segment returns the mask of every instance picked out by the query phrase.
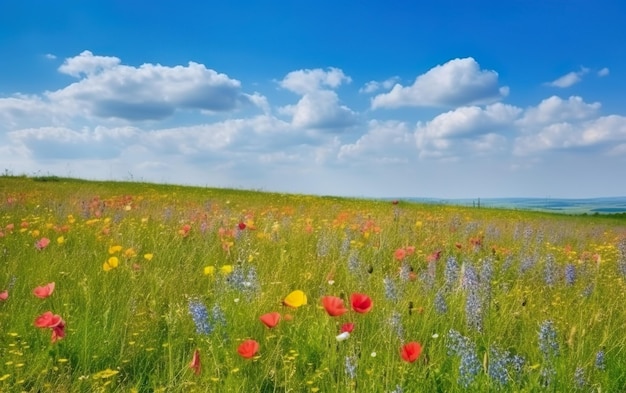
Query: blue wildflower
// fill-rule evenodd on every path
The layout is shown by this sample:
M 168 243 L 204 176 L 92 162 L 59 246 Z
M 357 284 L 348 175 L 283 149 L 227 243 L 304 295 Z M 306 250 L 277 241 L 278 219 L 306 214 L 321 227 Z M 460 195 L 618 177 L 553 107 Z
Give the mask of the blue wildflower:
M 488 368 L 487 372 L 490 378 L 501 385 L 506 385 L 509 380 L 509 376 L 507 371 L 507 367 L 510 361 L 509 356 L 510 355 L 508 351 L 501 350 L 495 347 L 491 347 L 489 351 L 489 359 Z
M 554 285 L 555 281 L 556 270 L 556 266 L 554 258 L 550 253 L 546 258 L 545 262 L 544 277 L 545 283 L 549 286 L 547 287 L 551 287 Z
M 394 302 L 397 302 L 399 298 L 398 294 L 398 290 L 393 280 L 387 276 L 385 276 L 383 280 L 386 298 Z
M 347 376 L 351 379 L 354 379 L 356 376 L 357 367 L 356 358 L 353 356 L 346 356 L 345 359 L 345 372 Z
M 457 260 L 454 256 L 449 256 L 446 261 L 444 273 L 444 278 L 445 282 L 444 286 L 446 290 L 452 290 L 458 281 L 459 267 Z
M 546 320 L 542 322 L 538 335 L 539 337 L 539 348 L 545 360 L 546 359 L 551 359 L 559 355 L 559 345 L 557 341 L 557 334 L 552 321 L 550 320 Z
M 602 371 L 605 370 L 606 366 L 605 361 L 605 354 L 604 350 L 600 350 L 596 353 L 595 362 L 595 368 Z
M 565 267 L 564 277 L 565 275 L 565 281 L 567 285 L 573 285 L 575 281 L 576 277 L 576 270 L 574 265 L 572 264 L 567 264 Z
M 392 328 L 393 329 L 400 340 L 402 343 L 404 340 L 404 331 L 402 323 L 401 314 L 394 310 L 389 320 L 389 322 Z
M 213 331 L 213 326 L 210 324 L 208 312 L 206 306 L 200 301 L 196 299 L 190 299 L 188 305 L 189 312 L 196 327 L 197 334 L 208 335 Z
M 447 304 L 443 294 L 441 290 L 440 290 L 435 294 L 434 304 L 436 312 L 440 314 L 445 314 L 448 310 Z
M 448 341 L 447 343 L 448 353 L 456 355 L 460 357 L 459 372 L 458 382 L 466 389 L 470 386 L 481 369 L 481 363 L 478 358 L 475 345 L 468 337 L 462 336 L 457 330 L 450 330 L 448 334 Z

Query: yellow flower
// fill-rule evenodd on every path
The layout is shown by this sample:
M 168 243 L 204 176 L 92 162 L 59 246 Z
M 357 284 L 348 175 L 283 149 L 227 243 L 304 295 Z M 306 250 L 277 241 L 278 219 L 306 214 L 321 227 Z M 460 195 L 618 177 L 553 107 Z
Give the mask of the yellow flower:
M 57 239 L 57 243 L 60 245 L 64 243 L 65 241 L 64 237 L 63 236 L 59 236 Z
M 75 219 L 72 214 L 68 215 L 67 219 L 68 223 L 72 224 L 75 223 Z
M 40 231 L 38 230 L 33 230 L 31 233 L 32 236 L 34 237 L 38 237 L 40 235 Z
M 289 307 L 298 308 L 302 306 L 307 304 L 307 298 L 303 291 L 299 290 L 294 290 L 283 299 L 283 304 Z
M 209 275 L 211 276 L 215 274 L 215 266 L 211 266 L 213 265 L 209 266 L 205 266 L 203 272 L 204 270 L 204 275 Z
M 220 271 L 221 273 L 226 275 L 232 273 L 233 269 L 232 265 L 223 265 L 220 269 Z
M 103 265 L 103 268 L 105 271 L 109 271 L 113 269 L 118 267 L 119 263 L 119 259 L 118 258 L 113 256 L 114 257 L 110 257 Z
M 93 379 L 104 379 L 109 378 L 118 374 L 120 372 L 117 370 L 113 370 L 109 368 L 106 368 L 108 369 L 99 372 L 93 375 Z
M 151 261 L 153 258 L 154 254 L 152 253 L 147 253 L 145 254 L 144 255 L 144 259 L 148 260 L 146 261 Z
M 131 258 L 136 256 L 137 255 L 136 251 L 133 248 L 129 248 L 124 251 L 125 258 Z
M 114 246 L 110 246 L 108 250 L 109 255 L 110 254 L 114 254 L 122 250 L 122 246 L 118 245 Z

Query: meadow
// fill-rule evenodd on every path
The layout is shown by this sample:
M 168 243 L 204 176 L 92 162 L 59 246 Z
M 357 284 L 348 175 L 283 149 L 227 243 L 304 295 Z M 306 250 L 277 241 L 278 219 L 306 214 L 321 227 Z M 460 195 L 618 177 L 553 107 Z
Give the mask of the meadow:
M 133 183 L 0 176 L 0 392 L 449 392 L 546 391 L 617 392 L 626 388 L 626 284 L 626 223 L 625 219 L 412 203 Z

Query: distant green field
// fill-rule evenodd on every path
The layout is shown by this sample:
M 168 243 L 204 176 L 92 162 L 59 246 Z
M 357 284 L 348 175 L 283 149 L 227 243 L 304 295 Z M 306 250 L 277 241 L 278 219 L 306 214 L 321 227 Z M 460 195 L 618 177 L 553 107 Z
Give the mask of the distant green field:
M 0 392 L 490 392 L 495 391 L 616 392 L 626 387 L 625 326 L 626 320 L 626 224 L 621 216 L 580 216 L 527 211 L 286 194 L 126 182 L 96 182 L 50 177 L 35 178 L 0 176 Z

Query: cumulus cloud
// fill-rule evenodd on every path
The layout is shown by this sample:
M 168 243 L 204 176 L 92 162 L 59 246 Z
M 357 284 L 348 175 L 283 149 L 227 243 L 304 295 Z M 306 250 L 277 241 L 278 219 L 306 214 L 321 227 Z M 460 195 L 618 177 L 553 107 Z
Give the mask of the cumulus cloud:
M 327 88 L 335 89 L 343 83 L 351 83 L 351 78 L 345 75 L 341 69 L 330 67 L 325 70 L 321 69 L 306 69 L 294 71 L 287 74 L 283 80 L 279 82 L 280 86 L 286 89 L 301 95 Z
M 370 94 L 382 89 L 387 90 L 392 88 L 397 82 L 401 78 L 395 76 L 385 80 L 381 82 L 377 81 L 370 81 L 366 83 L 363 87 L 359 89 L 360 93 Z
M 614 115 L 606 116 L 598 116 L 600 103 L 586 103 L 581 97 L 573 96 L 566 100 L 553 96 L 542 101 L 535 107 L 527 108 L 522 118 L 516 122 L 521 134 L 516 138 L 513 151 L 515 155 L 524 156 L 554 150 L 598 148 L 606 152 L 614 150 L 615 145 L 626 142 L 626 117 Z
M 498 73 L 492 70 L 482 70 L 477 62 L 471 58 L 455 59 L 431 69 L 427 72 L 417 77 L 414 83 L 410 86 L 403 86 L 396 83 L 388 93 L 379 94 L 372 99 L 371 103 L 372 109 L 383 108 L 393 108 L 411 106 L 422 106 L 443 107 L 492 103 L 508 95 L 508 87 L 498 87 Z
M 413 138 L 412 131 L 407 123 L 398 121 L 383 121 L 373 120 L 368 123 L 366 132 L 353 143 L 344 144 L 339 148 L 338 155 L 338 159 L 350 162 L 373 162 L 389 164 L 390 163 L 407 163 L 413 155 L 414 151 Z
M 522 127 L 532 127 L 558 122 L 562 122 L 574 120 L 581 120 L 596 116 L 602 104 L 597 102 L 589 104 L 585 102 L 580 96 L 571 96 L 566 101 L 554 95 L 549 98 L 542 100 L 538 106 L 527 108 L 523 117 L 518 121 Z
M 503 134 L 509 133 L 513 128 L 513 124 L 522 112 L 520 108 L 500 103 L 494 103 L 483 108 L 476 106 L 461 107 L 441 114 L 426 123 L 418 122 L 415 133 L 415 141 L 421 157 L 448 158 L 455 158 L 462 153 L 477 154 L 500 149 L 507 138 Z
M 626 116 L 611 115 L 580 122 L 562 122 L 549 124 L 538 128 L 535 132 L 526 134 L 516 138 L 514 150 L 514 154 L 522 156 L 553 150 L 571 150 L 585 148 L 599 148 L 609 154 L 622 154 L 618 146 L 626 144 Z
M 319 69 L 294 71 L 287 74 L 283 80 L 279 82 L 280 86 L 302 96 L 296 104 L 279 108 L 279 113 L 284 115 L 291 116 L 293 126 L 302 129 L 338 129 L 348 127 L 356 123 L 358 115 L 348 107 L 340 103 L 339 97 L 335 91 L 331 90 L 338 87 L 344 82 L 351 82 L 350 77 L 346 76 L 341 69 L 329 68 L 327 70 Z
M 335 92 L 327 90 L 320 90 L 311 92 L 304 94 L 297 104 L 284 107 L 280 110 L 281 113 L 291 115 L 293 125 L 299 128 L 325 129 L 347 127 L 354 124 L 356 120 L 356 113 L 344 105 L 340 105 L 338 96 Z
M 545 83 L 546 85 L 554 87 L 562 88 L 566 88 L 571 86 L 581 81 L 583 76 L 589 72 L 589 69 L 582 67 L 579 71 L 575 72 L 570 72 L 560 77 L 553 81 Z
M 610 72 L 609 68 L 605 67 L 601 69 L 597 72 L 597 74 L 599 77 L 603 77 L 608 76 Z
M 79 78 L 79 81 L 59 90 L 46 93 L 46 98 L 50 101 L 74 110 L 82 115 L 103 118 L 114 118 L 132 121 L 151 120 L 160 120 L 172 115 L 178 110 L 201 110 L 211 112 L 231 111 L 245 104 L 256 104 L 264 107 L 266 103 L 259 94 L 249 95 L 241 92 L 241 85 L 239 81 L 194 62 L 189 62 L 187 66 L 163 66 L 159 64 L 146 64 L 136 67 L 121 64 L 121 60 L 116 57 L 96 56 L 87 50 L 77 56 L 66 60 L 59 68 L 60 72 Z

